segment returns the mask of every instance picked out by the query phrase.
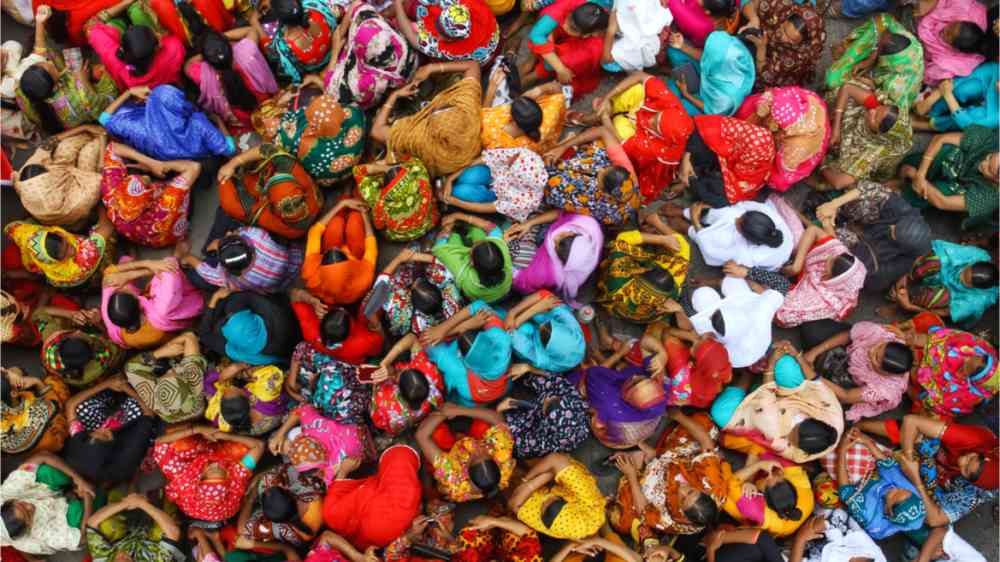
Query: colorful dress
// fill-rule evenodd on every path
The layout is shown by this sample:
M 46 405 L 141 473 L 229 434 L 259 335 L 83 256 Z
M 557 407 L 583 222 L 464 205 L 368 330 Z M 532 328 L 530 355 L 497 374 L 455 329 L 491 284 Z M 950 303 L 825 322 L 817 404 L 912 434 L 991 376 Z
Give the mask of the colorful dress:
M 514 455 L 520 459 L 541 457 L 556 452 L 570 453 L 579 447 L 590 435 L 588 406 L 575 387 L 567 379 L 556 376 L 529 376 L 523 384 L 535 394 L 528 407 L 517 407 L 506 410 L 502 414 L 512 434 L 515 446 Z
M 270 236 L 265 229 L 254 227 L 240 227 L 236 233 L 253 248 L 253 263 L 237 277 L 229 274 L 217 261 L 213 263 L 207 260 L 194 269 L 195 273 L 207 284 L 220 287 L 230 284 L 241 290 L 248 290 L 261 293 L 272 293 L 282 290 L 296 280 L 303 261 L 303 251 L 301 245 L 280 243 Z
M 93 83 L 87 75 L 87 69 L 74 70 L 67 66 L 62 57 L 55 57 L 51 60 L 58 72 L 52 93 L 45 101 L 54 111 L 60 123 L 66 130 L 96 121 L 103 110 L 118 97 L 119 89 L 110 73 L 104 72 L 99 80 Z M 41 118 L 31 100 L 18 88 L 16 92 L 17 102 L 26 117 L 35 124 L 42 125 Z
M 235 431 L 224 418 L 221 409 L 222 400 L 228 390 L 235 389 L 248 401 L 250 408 L 260 414 L 259 419 L 253 422 L 246 434 L 253 435 L 262 435 L 268 433 L 279 426 L 288 409 L 288 398 L 283 389 L 285 374 L 281 368 L 270 366 L 255 367 L 242 387 L 237 385 L 234 380 L 221 381 L 219 371 L 211 371 L 204 377 L 203 388 L 207 401 L 204 417 L 225 432 Z
M 258 498 L 270 488 L 279 488 L 291 494 L 297 503 L 308 505 L 304 514 L 300 515 L 302 525 L 312 531 L 311 533 L 288 522 L 271 521 L 265 516 L 262 508 L 258 506 L 252 511 L 241 532 L 247 534 L 257 541 L 269 542 L 274 541 L 298 547 L 308 544 L 316 533 L 322 526 L 322 502 L 325 492 L 324 480 L 309 472 L 299 472 L 293 465 L 283 464 L 262 472 L 257 485 Z
M 14 539 L 3 533 L 3 546 L 11 546 L 19 552 L 45 556 L 65 551 L 79 550 L 84 513 L 83 501 L 79 499 L 68 499 L 66 494 L 73 485 L 72 479 L 61 471 L 47 464 L 24 463 L 11 472 L 0 486 L 0 496 L 6 501 L 28 501 L 34 509 L 31 520 L 24 533 Z
M 512 284 L 512 266 L 509 248 L 499 227 L 494 226 L 488 233 L 477 227 L 469 228 L 464 239 L 459 233 L 453 233 L 446 237 L 438 237 L 431 251 L 435 258 L 448 269 L 464 296 L 470 300 L 480 299 L 488 303 L 496 302 L 506 296 Z M 479 242 L 490 243 L 495 245 L 503 257 L 503 279 L 495 285 L 487 286 L 481 281 L 477 272 L 472 265 L 471 246 Z
M 552 485 L 534 491 L 519 508 L 516 515 L 519 520 L 538 532 L 557 539 L 568 539 L 579 540 L 596 534 L 605 523 L 605 499 L 597 485 L 596 479 L 583 465 L 576 461 L 571 461 L 569 465 L 557 473 Z M 554 497 L 558 497 L 566 502 L 558 515 L 549 527 L 543 520 L 543 506 Z
M 942 132 L 951 131 L 966 130 L 975 125 L 993 129 L 1000 120 L 1000 93 L 995 86 L 1000 77 L 1000 65 L 993 61 L 988 61 L 982 63 L 968 75 L 952 78 L 954 96 L 960 107 L 953 112 L 943 98 L 934 103 L 928 113 L 928 117 L 934 130 Z
M 777 538 L 793 535 L 813 512 L 815 501 L 809 477 L 804 468 L 794 465 L 784 467 L 784 479 L 796 490 L 796 507 L 801 513 L 797 519 L 784 519 L 766 503 L 765 496 L 759 492 L 751 496 L 744 496 L 742 490 L 743 482 L 734 474 L 728 478 L 727 497 L 723 506 L 726 512 L 741 524 L 760 528 Z M 757 489 L 761 490 L 761 483 L 757 482 Z
M 77 389 L 89 387 L 118 366 L 124 355 L 122 349 L 105 337 L 93 333 L 69 329 L 57 329 L 42 331 L 44 339 L 41 346 L 40 356 L 43 368 L 49 373 L 60 376 L 69 385 Z M 59 345 L 67 338 L 84 340 L 93 353 L 92 359 L 82 368 L 75 371 L 70 371 L 63 362 L 59 353 Z
M 414 25 L 418 41 L 416 48 L 430 59 L 447 60 L 474 60 L 484 65 L 491 60 L 499 44 L 500 36 L 500 28 L 496 18 L 485 2 L 474 0 L 418 0 L 415 13 Z M 442 29 L 449 32 L 443 34 Z M 448 22 L 442 25 L 438 22 Z
M 882 133 L 872 131 L 868 124 L 866 107 L 849 97 L 842 121 L 841 143 L 829 151 L 823 163 L 824 166 L 831 166 L 859 180 L 870 180 L 881 181 L 895 177 L 897 167 L 913 145 L 913 133 L 910 116 L 910 111 L 906 108 L 900 109 L 896 122 L 889 131 Z M 827 103 L 832 104 L 835 98 L 835 90 L 828 94 Z
M 998 287 L 980 288 L 966 286 L 961 279 L 961 275 L 965 268 L 977 263 L 989 263 L 992 257 L 984 250 L 974 246 L 966 246 L 942 240 L 935 240 L 931 242 L 932 252 L 916 261 L 909 275 L 909 281 L 917 285 L 908 287 L 911 301 L 919 307 L 927 309 L 948 308 L 951 320 L 958 323 L 965 322 L 977 322 L 988 308 L 996 304 L 998 297 Z
M 943 471 L 939 469 L 937 458 L 943 452 L 942 439 L 938 438 L 921 439 L 917 445 L 916 452 L 920 465 L 920 475 L 928 492 L 948 517 L 950 523 L 954 524 L 981 505 L 994 502 L 997 497 L 997 492 L 978 487 L 961 476 L 955 476 L 947 480 Z M 983 470 L 990 469 L 984 464 Z
M 87 31 L 87 41 L 99 57 L 107 72 L 121 90 L 139 86 L 154 88 L 161 85 L 179 82 L 185 53 L 184 45 L 178 38 L 171 35 L 161 37 L 155 54 L 147 72 L 140 75 L 135 73 L 135 69 L 118 56 L 121 45 L 123 31 L 113 25 L 106 23 L 96 23 Z
M 1000 381 L 998 374 L 998 358 L 996 349 L 982 338 L 971 333 L 943 327 L 931 327 L 922 359 L 913 376 L 914 384 L 911 388 L 911 397 L 931 414 L 948 419 L 970 414 L 980 405 L 996 395 Z M 966 366 L 968 360 L 977 358 L 983 363 L 978 371 L 970 372 Z
M 221 72 L 206 62 L 202 61 L 196 64 L 188 64 L 185 68 L 185 75 L 197 85 L 199 94 L 198 105 L 217 116 L 221 117 L 229 126 L 239 129 L 249 129 L 252 123 L 252 113 L 246 108 L 233 106 L 227 98 L 225 88 L 220 77 Z M 278 84 L 257 44 L 248 37 L 232 43 L 232 68 L 239 76 L 243 85 L 260 104 L 278 92 Z M 153 0 L 159 2 L 170 0 Z
M 462 299 L 460 292 L 447 268 L 436 259 L 432 263 L 423 265 L 412 262 L 403 263 L 392 275 L 380 274 L 374 285 L 384 284 L 388 286 L 388 295 L 382 307 L 388 326 L 389 332 L 398 336 L 403 336 L 409 333 L 419 334 L 451 317 L 461 309 Z M 442 299 L 440 311 L 434 315 L 429 315 L 415 308 L 411 300 L 411 287 L 420 278 L 425 279 L 438 289 Z M 370 298 L 374 295 L 374 289 L 360 305 L 362 309 L 366 309 Z
M 516 464 L 513 454 L 514 440 L 511 430 L 504 425 L 497 425 L 492 427 L 479 439 L 469 436 L 458 439 L 449 451 L 440 453 L 432 462 L 434 478 L 441 493 L 451 501 L 464 502 L 480 499 L 483 495 L 469 478 L 468 469 L 473 457 L 485 455 L 494 461 L 500 469 L 499 489 L 503 490 L 507 487 Z
M 865 321 L 854 324 L 850 331 L 851 342 L 847 349 L 849 360 L 849 372 L 855 384 L 862 388 L 862 400 L 852 406 L 846 413 L 847 419 L 853 422 L 863 418 L 873 417 L 897 407 L 906 391 L 909 378 L 908 374 L 890 374 L 884 373 L 872 366 L 871 349 L 878 345 L 891 342 L 902 343 L 903 341 L 895 332 L 880 324 Z
M 599 224 L 593 217 L 562 211 L 558 219 L 548 226 L 543 244 L 533 256 L 529 265 L 514 272 L 513 286 L 520 294 L 530 294 L 541 289 L 549 289 L 557 292 L 562 300 L 574 307 L 581 306 L 576 300 L 577 292 L 597 267 L 604 239 L 603 232 Z M 574 234 L 571 251 L 564 263 L 557 254 L 557 239 Z
M 322 186 L 331 185 L 350 176 L 354 166 L 359 163 L 364 148 L 366 121 L 364 111 L 358 105 L 338 103 L 336 96 L 322 95 L 315 98 L 305 107 L 299 107 L 298 96 L 292 103 L 292 107 L 282 116 L 273 142 L 290 153 L 295 155 L 315 181 Z
M 355 166 L 353 170 L 357 193 L 369 207 L 374 227 L 382 231 L 387 239 L 393 241 L 410 241 L 421 237 L 438 224 L 439 214 L 430 177 L 426 168 L 419 159 L 411 158 L 397 164 L 388 179 L 384 173 L 370 173 L 366 163 Z
M 626 387 L 633 379 L 646 377 L 648 373 L 648 360 L 641 366 L 632 366 L 619 370 L 598 366 L 578 370 L 571 375 L 570 379 L 589 403 L 591 411 L 590 423 L 593 434 L 605 446 L 614 449 L 628 449 L 634 447 L 637 443 L 650 437 L 656 430 L 666 407 L 666 400 L 652 405 L 643 404 L 633 405 L 624 395 Z
M 815 76 L 815 67 L 824 52 L 826 36 L 824 17 L 808 2 L 799 4 L 791 0 L 759 0 L 756 7 L 761 29 L 769 37 L 764 64 L 758 71 L 754 90 L 761 91 L 768 88 L 812 84 Z M 799 44 L 789 44 L 782 41 L 777 31 L 795 14 L 805 22 L 801 33 L 803 38 Z
M 300 84 L 303 74 L 322 70 L 330 60 L 333 33 L 337 25 L 337 16 L 333 9 L 333 5 L 319 0 L 304 0 L 301 5 L 307 25 L 298 28 L 302 36 L 293 41 L 288 38 L 290 31 L 285 24 L 278 23 L 272 34 L 261 39 L 266 54 L 278 67 L 282 75 L 294 84 Z
M 159 375 L 160 363 L 150 351 L 131 358 L 125 365 L 123 370 L 130 384 L 146 406 L 167 423 L 176 423 L 200 418 L 204 412 L 206 402 L 203 388 L 205 372 L 208 368 L 208 361 L 203 355 L 197 354 L 169 360 L 169 370 Z
M 395 436 L 415 426 L 429 414 L 441 406 L 445 399 L 445 387 L 442 375 L 425 353 L 420 352 L 408 361 L 395 363 L 393 367 L 397 374 L 409 369 L 416 369 L 428 380 L 428 395 L 418 410 L 412 410 L 402 398 L 398 383 L 392 380 L 383 381 L 374 387 L 370 406 L 368 410 L 373 425 L 378 429 Z
M 845 271 L 835 277 L 827 278 L 827 264 L 830 259 L 845 254 L 850 255 L 846 246 L 835 237 L 827 236 L 815 242 L 806 255 L 802 271 L 796 284 L 789 290 L 775 316 L 776 323 L 783 327 L 793 327 L 808 322 L 827 319 L 843 320 L 851 314 L 857 305 L 867 272 L 866 267 L 860 259 L 854 259 L 850 267 Z
M 631 179 L 625 181 L 611 193 L 606 192 L 598 182 L 598 172 L 615 164 L 630 169 L 629 158 L 621 148 L 605 149 L 602 142 L 596 141 L 576 148 L 574 154 L 568 158 L 562 159 L 548 168 L 549 176 L 544 202 L 551 207 L 578 214 L 589 215 L 608 226 L 623 226 L 635 218 L 640 203 L 639 196 Z
M 755 61 L 749 50 L 740 39 L 723 31 L 713 31 L 706 39 L 700 61 L 700 86 L 697 94 L 704 103 L 704 115 L 733 115 L 753 89 L 756 76 Z
M 476 333 L 474 342 L 466 354 L 462 353 L 456 340 L 440 343 L 425 350 L 428 356 L 442 372 L 449 395 L 449 399 L 465 406 L 474 406 L 493 402 L 505 396 L 510 388 L 511 380 L 507 373 L 511 362 L 512 348 L 512 338 L 505 328 L 499 316 L 482 301 L 475 301 L 470 306 L 470 312 L 474 315 L 481 311 L 490 312 L 491 316 L 481 330 Z
M 167 480 L 165 491 L 167 496 L 187 516 L 197 520 L 219 522 L 224 521 L 236 515 L 239 510 L 256 465 L 246 446 L 235 442 L 222 440 L 211 442 L 200 436 L 193 436 L 170 443 L 157 443 L 153 449 L 153 458 Z M 206 467 L 213 464 L 226 470 L 226 477 L 220 481 L 203 480 L 202 475 Z
M 511 104 L 506 104 L 482 108 L 482 145 L 484 149 L 517 148 L 527 148 L 538 153 L 544 153 L 558 143 L 562 133 L 567 109 L 565 95 L 561 92 L 542 96 L 535 100 L 542 110 L 542 121 L 539 129 L 541 137 L 539 141 L 535 141 L 526 135 L 514 138 L 503 129 L 512 121 L 511 112 Z
M 839 496 L 850 514 L 874 540 L 881 540 L 898 533 L 916 531 L 924 525 L 926 517 L 926 509 L 916 489 L 903 473 L 896 459 L 888 458 L 877 461 L 875 470 L 865 479 L 857 484 L 849 484 L 840 487 Z M 904 489 L 911 494 L 910 498 L 894 507 L 892 517 L 885 514 L 885 495 L 890 491 L 898 488 Z
M 113 246 L 109 247 L 109 241 L 94 228 L 87 236 L 73 234 L 59 227 L 49 227 L 23 221 L 14 221 L 4 226 L 4 232 L 16 245 L 20 250 L 22 264 L 27 271 L 45 276 L 47 282 L 54 287 L 61 288 L 76 287 L 86 283 L 112 260 Z M 50 257 L 45 249 L 45 239 L 49 233 L 58 234 L 63 243 L 73 247 L 73 255 L 60 260 Z
M 628 231 L 619 234 L 609 247 L 607 257 L 601 262 L 598 283 L 598 302 L 609 312 L 621 318 L 642 323 L 654 321 L 667 314 L 665 306 L 670 299 L 678 298 L 684 285 L 691 257 L 690 246 L 685 237 L 679 234 L 673 235 L 681 250 L 675 253 L 662 248 L 648 249 L 642 246 L 641 232 L 637 231 Z M 674 281 L 674 290 L 668 294 L 647 282 L 642 275 L 655 269 L 659 269 L 669 272 Z
M 536 314 L 513 331 L 512 342 L 514 352 L 517 357 L 526 361 L 536 368 L 554 373 L 566 372 L 576 367 L 584 360 L 586 349 L 586 340 L 580 324 L 571 308 L 564 304 L 560 304 L 548 311 Z M 546 344 L 542 342 L 540 331 L 543 326 L 548 326 L 550 335 Z M 543 290 L 542 295 L 555 297 Z
M 917 35 L 923 44 L 925 61 L 924 83 L 932 87 L 938 84 L 941 80 L 968 75 L 986 59 L 982 54 L 962 52 L 947 42 L 941 35 L 948 26 L 954 23 L 963 22 L 975 24 L 979 29 L 987 32 L 991 24 L 988 20 L 986 6 L 973 0 L 938 0 L 930 12 L 919 18 L 916 27 Z
M 555 73 L 543 57 L 553 52 L 574 75 L 571 84 L 574 97 L 582 97 L 594 90 L 599 85 L 603 72 L 601 65 L 604 42 L 603 34 L 583 35 L 570 34 L 566 30 L 566 24 L 574 10 L 590 0 L 556 0 L 540 11 L 540 16 L 529 32 L 527 45 L 538 61 L 534 69 L 535 75 L 544 80 L 552 79 Z M 604 10 L 610 10 L 610 2 L 603 0 L 592 2 Z
M 292 361 L 299 363 L 298 381 L 303 397 L 326 417 L 342 423 L 363 423 L 368 413 L 367 409 L 371 399 L 371 386 L 358 382 L 357 366 L 336 359 L 317 350 L 308 342 L 301 342 L 296 346 Z
M 341 463 L 349 457 L 367 462 L 375 457 L 375 451 L 370 430 L 367 425 L 340 423 L 324 416 L 315 408 L 307 403 L 298 407 L 295 412 L 299 417 L 300 425 L 290 430 L 286 438 L 290 444 L 287 448 L 285 454 L 288 459 L 300 473 L 316 470 L 326 485 L 334 481 Z
M 722 193 L 717 193 L 718 187 L 711 181 L 704 182 L 712 186 L 705 190 L 696 188 L 699 197 L 717 207 L 754 199 L 769 178 L 776 154 L 774 138 L 768 129 L 735 118 L 716 115 L 699 115 L 694 118 L 695 127 L 705 144 L 717 158 L 722 178 Z
M 45 172 L 25 180 L 15 177 L 13 184 L 21 203 L 31 216 L 43 224 L 73 228 L 88 218 L 101 198 L 101 152 L 102 139 L 90 134 L 80 134 L 58 141 L 52 139 L 43 146 L 39 147 L 25 163 L 25 167 L 34 164 L 44 166 Z
M 26 390 L 12 392 L 13 404 L 5 404 L 0 423 L 0 446 L 4 454 L 13 455 L 31 452 L 47 452 L 56 453 L 61 450 L 65 441 L 69 434 L 69 427 L 63 408 L 70 395 L 67 385 L 57 376 L 49 375 L 42 380 L 46 388 L 41 391 Z

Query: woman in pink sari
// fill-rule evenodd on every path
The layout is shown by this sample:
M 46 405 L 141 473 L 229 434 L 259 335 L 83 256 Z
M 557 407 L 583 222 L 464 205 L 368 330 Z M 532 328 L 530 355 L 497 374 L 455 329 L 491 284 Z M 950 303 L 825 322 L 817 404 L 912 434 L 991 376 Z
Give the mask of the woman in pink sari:
M 269 439 L 268 446 L 272 454 L 285 456 L 292 465 L 300 472 L 319 470 L 326 484 L 333 483 L 342 462 L 348 459 L 354 459 L 360 462 L 366 462 L 375 458 L 375 450 L 370 431 L 366 425 L 341 423 L 325 417 L 315 408 L 309 404 L 302 404 L 292 411 L 281 426 Z
M 766 127 L 774 133 L 778 148 L 768 184 L 772 189 L 783 192 L 787 190 L 795 183 L 809 176 L 822 161 L 828 149 L 831 130 L 826 104 L 816 93 L 796 86 L 769 89 L 762 94 L 754 95 L 747 98 L 737 112 L 735 117 Z
M 104 271 L 101 304 L 101 316 L 110 340 L 123 347 L 147 349 L 160 344 L 174 333 L 189 328 L 204 310 L 204 301 L 201 293 L 194 287 L 181 270 L 176 258 L 170 257 L 157 260 L 134 260 L 124 256 L 117 266 L 110 266 Z M 144 291 L 136 285 L 135 280 L 152 276 Z
M 598 265 L 604 240 L 601 226 L 593 217 L 556 210 L 552 210 L 508 229 L 508 236 L 521 236 L 537 225 L 553 221 L 547 230 L 544 242 L 535 254 L 529 266 L 516 272 L 513 278 L 513 286 L 519 292 L 526 295 L 542 289 L 550 289 L 558 292 L 561 298 L 574 307 L 580 306 L 575 300 L 578 291 Z
M 994 36 L 988 33 L 987 10 L 985 5 L 975 0 L 922 0 L 914 9 L 914 14 L 917 19 L 917 34 L 923 46 L 925 63 L 924 82 L 933 87 L 945 79 L 968 76 L 984 59 L 985 48 Z

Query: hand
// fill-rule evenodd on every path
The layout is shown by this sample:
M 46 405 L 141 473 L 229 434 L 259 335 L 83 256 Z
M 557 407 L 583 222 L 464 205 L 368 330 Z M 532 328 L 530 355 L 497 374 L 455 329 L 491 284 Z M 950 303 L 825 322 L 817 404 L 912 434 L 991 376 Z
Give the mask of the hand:
M 670 545 L 658 545 L 658 546 L 648 549 L 645 554 L 645 560 L 648 562 L 664 562 L 680 560 L 684 556 Z
M 95 490 L 92 485 L 81 478 L 74 478 L 74 490 L 77 496 L 82 499 L 89 496 L 92 500 L 95 496 Z
M 363 213 L 367 212 L 368 208 L 366 204 L 361 200 L 352 198 L 342 201 L 344 207 L 356 211 Z
M 683 309 L 680 304 L 673 299 L 667 299 L 664 303 L 662 309 L 668 313 L 674 313 L 681 312 Z
M 370 546 L 365 550 L 364 555 L 364 562 L 381 562 L 381 560 L 378 556 L 376 552 L 376 548 L 374 546 Z
M 598 555 L 602 549 L 597 544 L 585 539 L 585 540 L 574 542 L 571 548 L 571 551 L 582 555 L 586 558 L 592 558 Z
M 748 482 L 741 485 L 741 497 L 751 498 L 761 494 L 755 484 Z
M 543 154 L 543 160 L 546 166 L 555 166 L 560 160 L 562 155 L 566 150 L 558 147 L 548 151 Z
M 765 461 L 760 464 L 760 471 L 770 474 L 774 473 L 775 471 L 784 472 L 783 466 L 777 461 Z
M 685 41 L 684 37 L 681 33 L 677 32 L 671 32 L 668 39 L 669 46 L 675 49 L 681 49 L 683 46 Z
M 444 335 L 440 329 L 440 325 L 429 329 L 425 330 L 419 335 L 418 339 L 422 347 L 427 348 L 437 345 L 443 340 Z
M 651 358 L 649 370 L 652 375 L 659 377 L 665 376 L 666 362 L 667 360 L 664 354 L 658 352 Z
M 232 294 L 232 290 L 227 287 L 221 287 L 214 292 L 210 299 L 209 306 L 211 308 L 215 306 L 218 302 L 226 298 Z
M 612 456 L 617 468 L 624 474 L 628 476 L 636 476 L 642 468 L 642 466 L 638 460 L 637 455 L 634 455 L 626 453 L 618 453 Z
M 146 86 L 137 86 L 129 88 L 128 92 L 130 96 L 138 98 L 142 100 L 146 100 L 151 92 L 150 88 Z
M 52 15 L 52 8 L 47 5 L 42 5 L 38 7 L 35 16 L 35 21 L 42 24 L 46 23 Z
M 515 223 L 504 232 L 504 237 L 505 241 L 517 240 L 523 237 L 530 231 L 531 227 L 523 223 Z
M 217 182 L 221 184 L 232 178 L 234 174 L 236 169 L 236 165 L 231 161 L 221 166 L 217 174 Z
M 835 219 L 838 212 L 838 206 L 832 201 L 824 203 L 817 207 L 816 212 L 817 218 L 823 220 L 824 218 Z
M 896 454 L 896 458 L 904 474 L 910 479 L 915 482 L 920 480 L 919 461 L 900 452 Z
M 453 419 L 462 415 L 459 407 L 449 402 L 445 402 L 438 410 L 438 413 L 445 416 L 449 420 Z
M 531 366 L 526 363 L 518 363 L 511 367 L 509 371 L 509 375 L 512 379 L 516 379 L 530 372 L 531 372 Z
M 722 529 L 716 529 L 704 536 L 704 544 L 707 551 L 716 551 L 723 545 L 722 539 L 725 531 Z
M 116 376 L 108 380 L 109 384 L 108 388 L 116 392 L 126 392 L 131 388 L 124 376 Z
M 180 273 L 180 266 L 177 260 L 166 258 L 164 259 L 150 261 L 147 265 L 147 268 L 155 274 L 162 273 Z
M 841 138 L 840 127 L 835 127 L 831 135 L 829 142 L 830 146 L 835 146 L 839 145 Z
M 513 408 L 514 408 L 513 399 L 512 397 L 505 398 L 497 405 L 495 409 L 497 413 L 501 414 Z
M 413 80 L 400 88 L 396 91 L 395 95 L 398 97 L 411 97 L 417 94 L 419 88 L 420 80 Z
M 466 528 L 473 530 L 488 530 L 494 527 L 494 518 L 487 515 L 479 515 L 470 520 Z
M 575 76 L 573 72 L 569 68 L 563 67 L 556 70 L 557 80 L 562 84 L 570 84 L 573 80 Z
M 682 74 L 676 78 L 676 85 L 684 97 L 690 96 L 686 82 L 686 77 Z
M 764 94 L 760 99 L 757 105 L 756 110 L 756 115 L 761 118 L 767 117 L 771 111 L 771 105 L 772 99 L 770 95 Z
M 282 453 L 283 447 L 285 440 L 285 436 L 279 433 L 276 433 L 268 439 L 268 450 L 274 455 L 279 457 Z
M 824 537 L 827 524 L 824 518 L 813 514 L 803 525 L 804 540 L 808 542 L 813 540 L 822 538 Z
M 349 457 L 340 462 L 338 470 L 339 477 L 345 477 L 359 468 L 362 464 L 361 459 L 354 457 Z
M 395 378 L 394 369 L 388 365 L 380 366 L 380 367 L 372 373 L 372 384 L 380 384 L 385 381 L 391 378 Z
M 728 276 L 739 278 L 746 278 L 750 271 L 748 267 L 740 265 L 733 260 L 728 260 L 723 267 L 723 272 Z
M 775 345 L 775 350 L 783 353 L 793 355 L 797 353 L 797 350 L 792 343 L 788 340 L 779 340 Z

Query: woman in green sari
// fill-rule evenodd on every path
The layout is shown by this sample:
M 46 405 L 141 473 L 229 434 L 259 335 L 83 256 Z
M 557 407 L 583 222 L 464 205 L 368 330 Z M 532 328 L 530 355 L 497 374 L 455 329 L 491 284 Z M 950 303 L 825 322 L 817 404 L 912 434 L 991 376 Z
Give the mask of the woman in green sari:
M 174 518 L 152 504 L 142 495 L 133 493 L 112 504 L 106 505 L 91 516 L 87 522 L 86 536 L 88 549 L 93 562 L 109 562 L 126 558 L 134 562 L 174 562 L 185 558 L 180 548 L 181 531 Z M 132 511 L 140 511 L 149 516 L 149 520 L 132 517 Z
M 997 130 L 975 125 L 962 132 L 947 133 L 935 136 L 924 153 L 912 153 L 904 160 L 900 170 L 900 177 L 908 184 L 903 195 L 916 207 L 932 206 L 942 210 L 966 213 L 961 227 L 966 230 L 997 230 L 996 216 L 1000 198 L 998 194 L 998 168 L 1000 164 L 1000 144 L 997 137 Z
M 375 228 L 382 231 L 387 239 L 393 241 L 409 241 L 419 238 L 436 226 L 439 216 L 433 187 L 428 171 L 422 162 L 415 157 L 393 164 L 383 161 L 355 166 L 354 175 L 357 186 L 356 196 L 364 201 L 369 207 Z

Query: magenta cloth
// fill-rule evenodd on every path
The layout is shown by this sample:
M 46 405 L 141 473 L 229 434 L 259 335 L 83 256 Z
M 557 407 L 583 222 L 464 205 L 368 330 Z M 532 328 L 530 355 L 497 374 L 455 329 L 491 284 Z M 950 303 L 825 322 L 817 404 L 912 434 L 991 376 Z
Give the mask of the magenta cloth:
M 233 67 L 240 75 L 244 83 L 258 99 L 269 97 L 278 91 L 278 85 L 273 74 L 257 44 L 249 38 L 244 38 L 233 44 Z M 197 72 L 188 72 L 189 76 L 198 83 L 200 92 L 199 105 L 204 109 L 228 120 L 232 120 L 232 111 L 217 71 L 206 62 L 201 62 Z
M 855 383 L 862 388 L 862 401 L 852 406 L 846 413 L 847 420 L 853 422 L 863 418 L 874 417 L 898 406 L 907 389 L 909 374 L 887 375 L 877 371 L 872 367 L 869 354 L 871 348 L 884 342 L 902 342 L 901 338 L 881 324 L 865 321 L 855 323 L 850 332 L 851 342 L 847 349 L 849 357 L 848 369 Z
M 925 71 L 924 81 L 932 87 L 944 79 L 969 75 L 986 58 L 980 54 L 962 53 L 942 39 L 940 35 L 946 26 L 956 21 L 971 21 L 983 30 L 987 30 L 987 8 L 976 0 L 938 0 L 934 9 L 920 20 L 917 25 L 917 34 L 924 47 Z
M 715 23 L 707 13 L 698 0 L 668 0 L 668 7 L 674 19 L 676 26 L 686 39 L 699 48 L 703 47 L 708 35 L 715 30 Z
M 806 322 L 825 319 L 843 320 L 852 312 L 858 302 L 859 294 L 864 284 L 867 271 L 861 260 L 856 258 L 848 270 L 831 279 L 825 279 L 827 259 L 849 252 L 846 246 L 835 237 L 829 237 L 824 240 L 818 241 L 807 254 L 800 278 L 797 283 L 785 296 L 784 302 L 775 315 L 775 321 L 782 327 L 794 327 Z
M 162 272 L 154 274 L 148 284 L 145 295 L 135 283 L 131 282 L 127 285 L 137 297 L 146 322 L 158 330 L 165 332 L 175 332 L 191 327 L 195 319 L 199 317 L 204 309 L 204 300 L 200 291 L 189 281 L 184 273 L 179 272 Z M 102 287 L 101 306 L 101 313 L 109 338 L 117 344 L 124 345 L 121 328 L 112 323 L 107 313 L 109 301 L 118 288 L 112 287 Z M 133 258 L 125 256 L 120 259 L 119 264 L 126 263 Z M 176 262 L 176 258 L 166 258 Z
M 513 279 L 514 288 L 522 294 L 530 294 L 540 289 L 551 289 L 557 291 L 563 300 L 575 308 L 581 306 L 575 300 L 578 291 L 597 266 L 599 262 L 604 239 L 600 224 L 591 216 L 562 212 L 557 220 L 549 226 L 544 242 L 538 250 L 529 266 L 516 272 Z M 565 233 L 577 234 L 566 263 L 562 264 L 556 253 L 556 237 Z
M 345 558 L 340 552 L 331 546 L 323 543 L 320 543 L 311 550 L 304 559 L 304 562 L 350 562 L 349 559 Z
M 326 463 L 305 464 L 298 465 L 297 469 L 301 472 L 317 468 L 322 470 L 326 484 L 330 484 L 336 477 L 337 468 L 342 461 L 347 458 L 354 458 L 367 460 L 370 455 L 365 443 L 370 442 L 366 425 L 343 424 L 325 417 L 309 404 L 305 404 L 298 407 L 298 411 L 300 418 L 300 428 L 304 436 L 310 437 L 321 443 L 328 453 L 328 459 Z
M 120 32 L 116 27 L 102 23 L 95 23 L 88 33 L 88 42 L 100 58 L 106 70 L 122 90 L 137 86 L 146 86 L 150 88 L 179 81 L 184 61 L 185 51 L 182 41 L 171 35 L 166 35 L 160 38 L 160 43 L 147 73 L 140 76 L 134 75 L 130 65 L 119 59 L 117 53 L 120 46 Z

